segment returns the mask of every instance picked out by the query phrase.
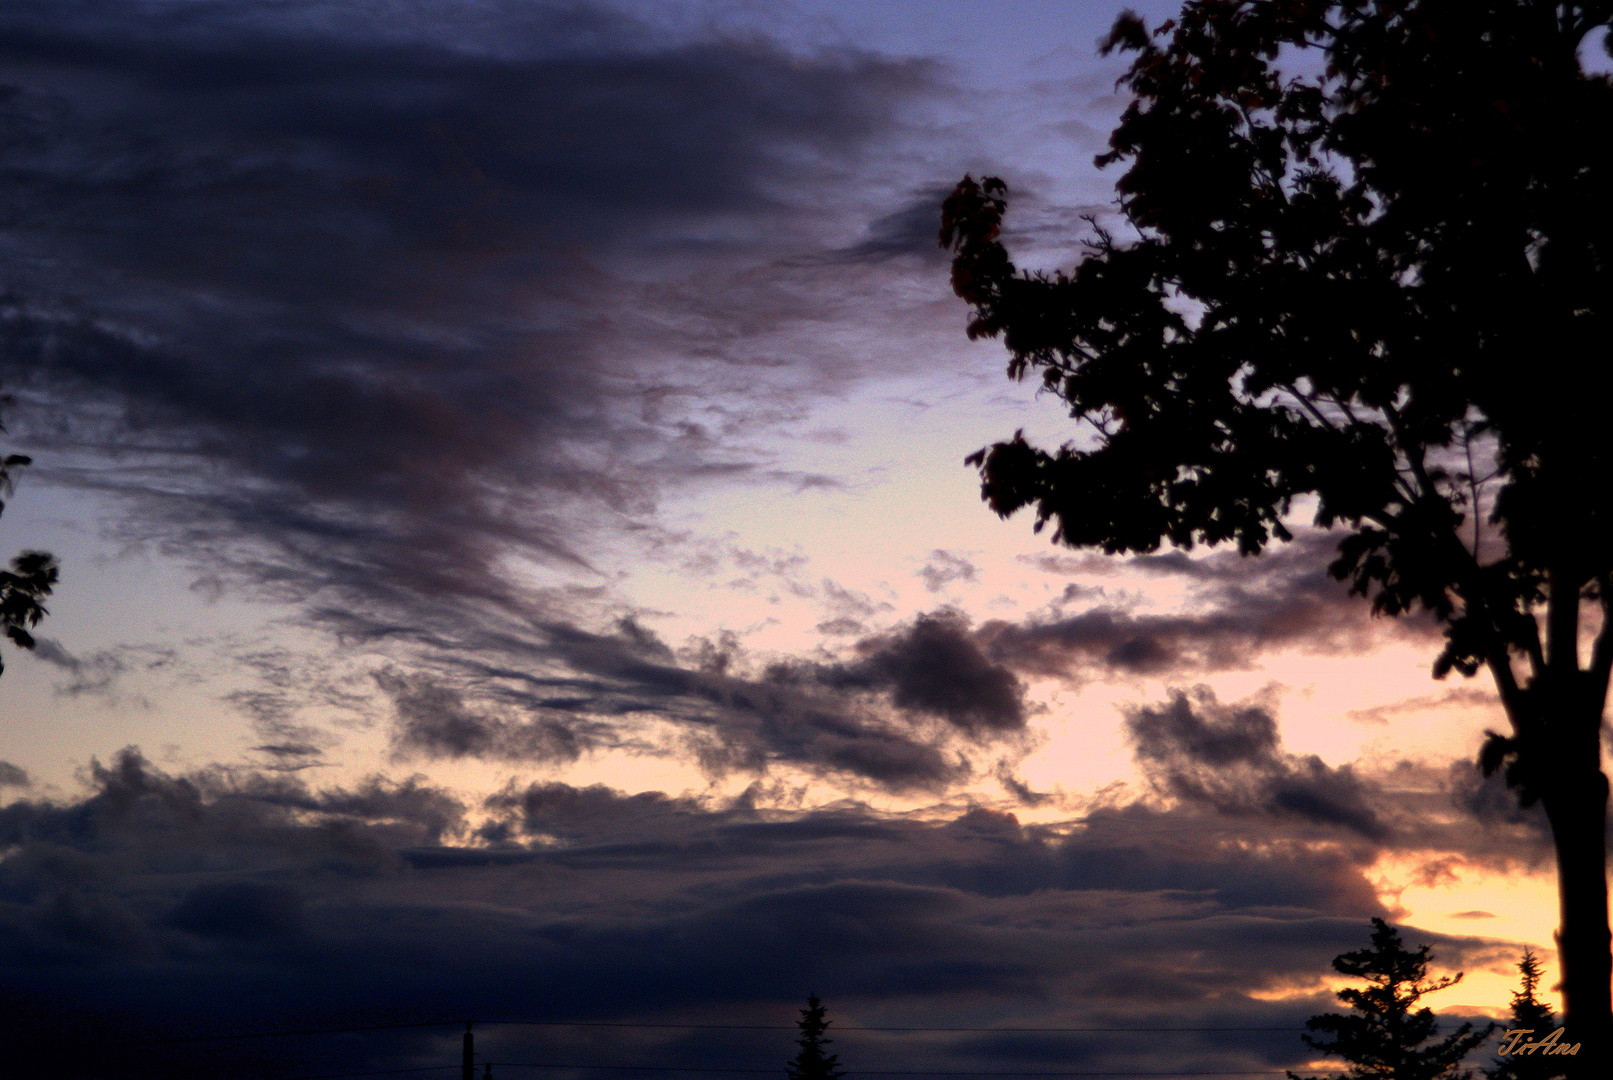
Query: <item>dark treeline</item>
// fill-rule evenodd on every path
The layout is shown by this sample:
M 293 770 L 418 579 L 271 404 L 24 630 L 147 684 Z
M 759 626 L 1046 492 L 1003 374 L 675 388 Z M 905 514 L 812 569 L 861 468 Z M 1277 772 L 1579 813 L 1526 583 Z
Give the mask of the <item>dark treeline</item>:
M 1011 1060 L 996 1066 L 979 1064 L 980 1034 L 1011 1036 L 1028 1031 L 1086 1032 L 1105 1028 L 840 1027 L 909 1044 L 899 1060 L 868 1046 L 846 1064 L 831 1047 L 829 1005 L 812 993 L 796 1022 L 796 1053 L 779 1065 L 766 1061 L 787 1026 L 761 1023 L 702 1024 L 493 1020 L 476 1022 L 470 1069 L 480 1078 L 613 1076 L 646 1080 L 689 1074 L 784 1076 L 784 1080 L 858 1080 L 862 1077 L 1046 1076 L 1063 1077 L 1126 1075 L 1097 1069 L 1078 1054 L 1015 1071 Z M 1552 1080 L 1565 1075 L 1575 1056 L 1552 1009 L 1537 996 L 1542 970 L 1534 953 L 1526 948 L 1518 965 L 1520 984 L 1505 1020 L 1444 1026 L 1421 999 L 1462 982 L 1463 972 L 1430 979 L 1431 946 L 1404 947 L 1398 929 L 1374 917 L 1370 946 L 1335 956 L 1332 969 L 1362 983 L 1337 992 L 1349 1012 L 1312 1015 L 1300 1040 L 1323 1056 L 1342 1059 L 1344 1072 L 1330 1062 L 1308 1078 L 1277 1067 L 1240 1073 L 1300 1080 L 1474 1080 L 1471 1059 L 1488 1057 L 1487 1080 Z M 75 1036 L 11 1040 L 10 1062 L 20 1074 L 65 1077 L 238 1077 L 253 1080 L 307 1080 L 402 1073 L 449 1076 L 463 1068 L 461 1022 L 373 1018 L 369 1024 L 290 1031 L 223 1032 L 178 1039 L 139 1039 L 137 1033 L 83 1018 Z M 1282 1034 L 1237 1048 L 1215 1039 L 1223 1049 L 1253 1050 L 1265 1060 L 1302 1057 L 1286 1028 L 1139 1028 L 1130 1032 L 1139 1050 L 1170 1031 L 1223 1035 L 1235 1032 Z M 961 1036 L 968 1040 L 955 1060 L 939 1060 L 921 1047 L 925 1039 Z M 1140 1064 L 1134 1074 L 1155 1077 L 1200 1075 L 1207 1067 L 1202 1053 L 1185 1057 L 1179 1074 Z M 584 1042 L 522 1034 L 522 1028 L 563 1029 L 586 1029 Z M 1241 1060 L 1229 1057 L 1211 1068 L 1230 1069 Z M 672 1044 L 653 1041 L 681 1031 Z

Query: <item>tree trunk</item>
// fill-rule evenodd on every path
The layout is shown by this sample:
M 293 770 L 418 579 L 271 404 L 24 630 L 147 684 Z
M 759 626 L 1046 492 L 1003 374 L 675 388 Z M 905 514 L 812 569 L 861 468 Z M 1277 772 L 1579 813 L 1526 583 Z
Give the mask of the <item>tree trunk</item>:
M 1600 769 L 1600 707 L 1592 724 L 1578 723 L 1576 745 L 1555 745 L 1551 761 L 1540 763 L 1536 774 L 1544 778 L 1541 798 L 1552 828 L 1558 871 L 1560 905 L 1559 956 L 1562 969 L 1567 1041 L 1581 1044 L 1577 1055 L 1558 1059 L 1568 1064 L 1570 1080 L 1606 1080 L 1613 1075 L 1613 1010 L 1610 1006 L 1610 981 L 1613 977 L 1613 957 L 1610 953 L 1609 913 L 1605 837 L 1609 782 Z

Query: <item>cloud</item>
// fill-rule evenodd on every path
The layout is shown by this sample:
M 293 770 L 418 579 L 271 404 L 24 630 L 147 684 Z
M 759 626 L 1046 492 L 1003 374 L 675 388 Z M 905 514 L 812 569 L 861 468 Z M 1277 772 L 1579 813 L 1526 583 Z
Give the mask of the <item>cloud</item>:
M 1389 704 L 1363 709 L 1350 710 L 1346 715 L 1353 720 L 1374 723 L 1385 723 L 1391 718 L 1402 714 L 1435 709 L 1449 705 L 1486 707 L 1497 711 L 1500 707 L 1499 698 L 1492 687 L 1486 687 L 1482 685 L 1451 686 L 1439 693 L 1408 698 Z
M 389 659 L 373 683 L 392 708 L 394 752 L 422 758 L 564 763 L 597 748 L 694 754 L 713 773 L 795 768 L 895 790 L 935 790 L 990 770 L 973 748 L 1023 737 L 1026 676 L 1159 675 L 1248 665 L 1265 648 L 1355 649 L 1367 625 L 1320 569 L 1329 540 L 1308 537 L 1259 561 L 1162 555 L 1132 560 L 1143 573 L 1184 575 L 1198 592 L 1196 610 L 1160 616 L 1115 603 L 972 628 L 941 614 L 873 630 L 886 606 L 835 584 L 798 581 L 786 554 L 733 553 L 744 573 L 775 574 L 826 603 L 821 633 L 853 640 L 841 659 L 783 660 L 768 670 L 706 670 L 637 635 L 609 602 L 522 583 L 511 564 L 563 566 L 588 579 L 598 530 L 640 525 L 669 484 L 790 481 L 744 434 L 800 413 L 802 395 L 842 387 L 863 361 L 808 352 L 782 377 L 774 360 L 787 334 L 865 310 L 870 275 L 902 273 L 874 250 L 830 268 L 795 256 L 843 248 L 846 221 L 801 213 L 874 148 L 903 137 L 904 108 L 943 91 L 935 65 L 848 50 L 795 53 L 762 38 L 662 31 L 601 7 L 541 5 L 489 8 L 466 20 L 427 5 L 389 7 L 387 19 L 332 19 L 317 5 L 204 3 L 161 9 L 96 1 L 13 4 L 0 18 L 0 79 L 16 88 L 3 104 L 19 136 L 6 150 L 12 252 L 6 285 L 7 378 L 31 394 L 29 438 L 55 478 L 126 499 L 126 532 L 196 562 L 209 591 L 241 587 L 297 602 L 306 621 Z M 241 656 L 269 685 L 229 697 L 253 722 L 260 752 L 295 770 L 334 745 L 300 710 L 368 692 L 299 675 L 286 656 Z M 64 692 L 105 691 L 137 657 L 116 651 L 81 660 L 60 648 L 41 658 L 74 673 Z M 915 238 L 923 190 L 869 225 L 867 243 L 892 254 Z M 919 574 L 932 592 L 977 575 L 967 557 L 937 549 Z
M 76 656 L 55 639 L 40 637 L 30 655 L 47 664 L 67 672 L 70 678 L 55 685 L 55 692 L 62 696 L 106 695 L 115 698 L 117 681 L 132 669 L 155 670 L 173 665 L 179 657 L 173 649 L 146 645 L 124 645 L 98 650 L 84 657 Z
M 293 770 L 310 767 L 317 762 L 313 760 L 323 755 L 323 751 L 319 746 L 309 743 L 290 742 L 263 744 L 252 747 L 253 751 L 267 755 L 276 760 L 277 764 L 271 767 Z
M 27 787 L 31 785 L 31 780 L 26 770 L 8 761 L 0 760 L 0 787 Z
M 600 784 L 582 788 L 550 780 L 519 788 L 513 783 L 486 800 L 486 809 L 503 813 L 504 821 L 492 828 L 495 834 L 507 836 L 515 832 L 529 836 L 561 838 L 574 842 L 597 841 L 604 837 L 674 835 L 686 831 L 693 818 L 710 818 L 710 808 L 694 800 L 671 798 L 656 790 L 627 795 Z
M 904 206 L 878 217 L 868 224 L 865 238 L 841 254 L 842 258 L 863 261 L 878 261 L 907 256 L 938 265 L 944 264 L 951 256 L 937 244 L 939 220 L 938 208 L 951 192 L 951 185 L 927 187 L 913 193 Z
M 843 661 L 787 659 L 770 661 L 745 656 L 732 639 L 680 655 L 631 618 L 620 619 L 612 633 L 593 633 L 562 622 L 542 628 L 547 640 L 528 654 L 534 667 L 507 666 L 481 652 L 471 652 L 437 678 L 384 672 L 377 681 L 394 702 L 393 746 L 397 755 L 519 762 L 565 762 L 597 748 L 662 753 L 657 727 L 670 724 L 678 731 L 676 746 L 713 775 L 795 769 L 849 783 L 900 792 L 941 790 L 985 768 L 975 751 L 1024 744 L 1028 711 L 1022 684 L 1012 671 L 992 661 L 972 638 L 965 617 L 944 611 L 918 617 L 887 632 L 861 638 Z M 479 690 L 492 703 L 472 706 L 459 689 L 458 678 Z
M 815 989 L 843 1023 L 1059 1027 L 1085 1016 L 1114 1027 L 1287 1026 L 1288 1033 L 928 1033 L 894 1038 L 843 1032 L 839 1048 L 852 1066 L 952 1069 L 1054 1068 L 1073 1051 L 1092 1069 L 1278 1068 L 1303 1062 L 1302 1019 L 1332 1006 L 1325 984 L 1332 956 L 1365 941 L 1367 915 L 1386 913 L 1367 878 L 1379 848 L 1300 840 L 1291 822 L 1122 803 L 1093 808 L 1079 821 L 1029 825 L 988 806 L 892 815 L 852 803 L 798 812 L 760 809 L 752 802 L 537 782 L 510 785 L 475 810 L 415 778 L 317 790 L 283 775 L 218 770 L 166 775 L 132 750 L 88 771 L 89 791 L 71 802 L 19 802 L 0 809 L 0 991 L 11 1005 L 0 1024 L 23 1048 L 74 1043 L 64 1074 L 165 1075 L 260 1069 L 269 1074 L 417 1067 L 455 1060 L 457 1031 L 429 1028 L 278 1041 L 139 1044 L 138 1040 L 473 1017 L 638 1023 L 776 1024 L 780 1030 L 725 1035 L 660 1028 L 477 1028 L 478 1048 L 491 1059 L 750 1068 L 788 1055 L 795 1008 Z M 1231 715 L 1207 722 L 1225 732 L 1166 725 L 1184 751 L 1236 763 L 1270 758 L 1257 722 Z M 1510 944 L 1408 931 L 1454 969 L 1495 962 Z
M 120 409 L 119 425 L 98 431 L 80 415 L 81 438 L 114 440 L 117 449 L 205 454 L 227 486 L 177 488 L 191 513 L 204 510 L 304 563 L 313 542 L 410 572 L 418 588 L 471 588 L 496 547 L 517 542 L 550 558 L 576 557 L 565 528 L 541 511 L 579 498 L 624 507 L 642 504 L 649 461 L 698 475 L 723 448 L 690 439 L 687 421 L 660 431 L 612 407 L 617 396 L 650 389 L 620 382 L 601 353 L 623 344 L 603 329 L 614 303 L 643 299 L 604 266 L 620 245 L 682 251 L 659 269 L 680 275 L 698 269 L 702 234 L 719 227 L 764 237 L 788 211 L 786 194 L 822 179 L 888 125 L 899 101 L 927 90 L 924 65 L 850 53 L 799 58 L 759 39 L 658 40 L 644 27 L 608 10 L 540 5 L 493 15 L 480 35 L 424 6 L 401 8 L 384 28 L 331 25 L 313 4 L 196 4 L 181 14 L 115 3 L 23 4 L 9 6 L 0 69 L 15 88 L 6 105 L 24 135 L 8 151 L 10 216 L 19 223 L 6 326 L 14 353 L 12 378 Z M 344 563 L 333 556 L 309 568 L 330 575 Z
M 1174 691 L 1165 705 L 1133 707 L 1125 722 L 1139 761 L 1161 791 L 1173 797 L 1214 807 L 1218 812 L 1232 816 L 1259 814 L 1337 825 L 1374 840 L 1387 839 L 1388 829 L 1371 804 L 1377 787 L 1363 782 L 1348 765 L 1331 768 L 1314 755 L 1299 757 L 1281 752 L 1275 719 L 1268 705 L 1250 702 L 1224 707 L 1205 686 L 1190 692 Z
M 821 589 L 839 618 L 824 622 L 821 633 L 857 637 L 840 660 L 787 659 L 745 667 L 737 641 L 679 655 L 628 618 L 607 634 L 556 621 L 542 628 L 546 639 L 515 649 L 529 630 L 464 643 L 463 656 L 508 653 L 508 661 L 460 659 L 469 686 L 503 699 L 505 711 L 473 708 L 453 685 L 397 697 L 401 729 L 395 745 L 403 752 L 508 760 L 567 760 L 596 747 L 631 747 L 645 753 L 654 740 L 634 727 L 635 718 L 656 717 L 686 729 L 685 747 L 713 774 L 792 767 L 894 790 L 936 790 L 989 770 L 970 750 L 993 740 L 1024 748 L 1028 717 L 1026 677 L 1054 677 L 1073 682 L 1138 675 L 1173 678 L 1205 671 L 1248 668 L 1269 650 L 1355 651 L 1381 640 L 1367 610 L 1324 574 L 1331 539 L 1312 533 L 1261 560 L 1221 554 L 1199 559 L 1162 555 L 1133 560 L 1144 573 L 1186 577 L 1195 589 L 1181 613 L 1149 614 L 1099 591 L 1097 604 L 1072 614 L 1065 608 L 1094 594 L 1084 591 L 1018 623 L 995 619 L 976 626 L 960 613 L 943 608 L 870 635 L 864 621 L 882 608 L 828 580 Z M 1298 761 L 1270 774 L 1266 803 L 1312 819 L 1342 813 L 1360 831 L 1377 829 L 1352 776 Z M 936 552 L 928 569 L 960 577 L 973 567 L 948 553 Z M 1430 628 L 1409 622 L 1395 629 L 1420 637 Z M 1250 729 L 1238 737 L 1275 739 L 1275 731 Z M 1197 737 L 1229 739 L 1233 735 L 1206 727 Z M 757 557 L 751 561 L 769 573 L 776 562 Z M 1173 784 L 1188 785 L 1190 773 L 1177 770 Z
M 1498 776 L 1483 778 L 1473 757 L 1436 765 L 1403 759 L 1389 767 L 1363 768 L 1358 763 L 1328 764 L 1315 755 L 1295 755 L 1281 748 L 1271 699 L 1265 695 L 1230 704 L 1221 704 L 1205 686 L 1189 690 L 1173 690 L 1165 702 L 1127 709 L 1125 724 L 1138 762 L 1154 791 L 1187 815 L 1210 813 L 1218 819 L 1265 822 L 1265 827 L 1293 831 L 1295 836 L 1330 835 L 1361 850 L 1456 853 L 1427 860 L 1424 872 L 1434 880 L 1462 862 L 1494 872 L 1538 872 L 1553 857 L 1549 824 L 1539 805 L 1524 810 Z
M 873 282 L 912 272 L 871 257 L 830 265 L 800 256 L 840 248 L 881 194 L 823 213 L 821 192 L 852 177 L 871 148 L 907 137 L 904 109 L 944 92 L 936 64 L 840 48 L 797 53 L 758 35 L 668 31 L 594 5 L 389 5 L 349 19 L 314 3 L 201 2 L 178 9 L 92 0 L 75 4 L 15 3 L 0 14 L 0 83 L 5 83 L 7 271 L 0 287 L 1 378 L 24 391 L 26 436 L 45 477 L 115 497 L 126 512 L 117 535 L 190 560 L 209 598 L 234 589 L 296 603 L 305 621 L 382 658 L 372 684 L 391 707 L 396 755 L 561 763 L 603 746 L 696 755 L 713 772 L 796 766 L 897 790 L 940 789 L 973 768 L 944 743 L 1022 727 L 1018 684 L 983 659 L 934 692 L 918 682 L 939 650 L 972 648 L 936 632 L 864 657 L 833 678 L 693 671 L 623 628 L 610 601 L 526 584 L 511 565 L 535 565 L 602 582 L 591 555 L 603 530 L 641 531 L 664 490 L 702 482 L 819 485 L 746 439 L 800 413 L 806 396 L 839 390 L 874 361 L 840 347 L 804 348 L 827 318 L 864 317 Z M 236 656 L 265 683 L 226 698 L 253 723 L 258 751 L 289 771 L 307 767 L 340 741 L 302 711 L 319 703 L 365 713 L 363 686 L 327 684 L 286 655 Z M 105 692 L 137 658 L 115 651 L 82 660 L 50 646 L 41 658 L 74 674 L 64 693 Z M 864 637 L 881 604 L 827 582 L 825 632 Z M 916 220 L 920 197 L 905 189 L 868 234 L 887 248 Z M 734 552 L 743 571 L 794 576 L 786 556 Z M 681 737 L 646 736 L 650 724 L 683 726 Z
M 937 592 L 953 581 L 972 581 L 976 579 L 977 568 L 965 558 L 940 549 L 933 551 L 928 562 L 918 573 L 929 592 Z
M 233 938 L 252 938 L 282 936 L 300 929 L 304 920 L 302 896 L 293 888 L 269 883 L 241 881 L 224 884 L 201 885 L 187 893 L 168 918 L 169 925 L 203 936 Z
M 20 2 L 0 12 L 6 270 L 0 285 L 1 378 L 25 397 L 17 419 L 45 478 L 115 497 L 126 512 L 119 537 L 192 560 L 209 597 L 234 588 L 298 603 L 307 620 L 335 633 L 444 661 L 468 637 L 514 664 L 561 662 L 573 646 L 531 626 L 587 623 L 570 595 L 526 587 L 508 568 L 522 562 L 598 577 L 589 555 L 600 529 L 638 528 L 667 488 L 714 481 L 820 486 L 827 478 L 783 468 L 745 435 L 801 411 L 802 396 L 842 388 L 868 360 L 827 346 L 780 370 L 775 335 L 814 337 L 829 309 L 863 308 L 875 277 L 908 271 L 805 264 L 793 256 L 838 244 L 865 206 L 806 215 L 877 146 L 904 135 L 903 109 L 940 92 L 935 64 L 844 49 L 798 53 L 758 35 L 662 31 L 617 10 L 588 4 L 383 4 L 336 16 L 325 4 L 214 0 L 182 5 Z M 63 649 L 53 660 L 79 674 L 73 693 L 109 685 L 119 657 L 77 662 Z M 454 687 L 474 713 L 486 695 L 464 684 Z
M 961 730 L 971 734 L 1022 730 L 1027 716 L 1023 685 L 1009 669 L 992 661 L 968 632 L 968 620 L 959 614 L 945 611 L 919 617 L 894 633 L 865 639 L 857 644 L 860 660 L 841 669 L 833 678 L 849 685 L 888 686 L 896 706 L 939 717 Z
M 392 698 L 398 719 L 393 730 L 394 751 L 400 755 L 415 754 L 429 758 L 454 758 L 473 757 L 488 760 L 511 760 L 529 763 L 576 761 L 584 747 L 581 725 L 549 720 L 523 722 L 479 712 L 467 707 L 459 693 L 421 677 L 411 678 L 393 671 L 377 674 L 378 685 Z
M 1431 641 L 1438 629 L 1418 618 L 1374 622 L 1367 606 L 1325 573 L 1336 539 L 1325 533 L 1310 532 L 1255 559 L 1225 552 L 1194 558 L 1179 551 L 1115 561 L 1098 556 L 1049 556 L 1037 565 L 1052 572 L 1114 576 L 1124 569 L 1185 578 L 1193 588 L 1183 612 L 1154 615 L 1109 599 L 1076 614 L 1055 614 L 1018 623 L 995 621 L 983 625 L 977 633 L 992 657 L 1025 673 L 1082 680 L 1109 674 L 1159 676 L 1250 667 L 1261 653 L 1289 648 L 1325 653 L 1365 651 L 1380 640 L 1384 629 Z M 1081 582 L 1074 582 L 1072 600 L 1092 594 Z

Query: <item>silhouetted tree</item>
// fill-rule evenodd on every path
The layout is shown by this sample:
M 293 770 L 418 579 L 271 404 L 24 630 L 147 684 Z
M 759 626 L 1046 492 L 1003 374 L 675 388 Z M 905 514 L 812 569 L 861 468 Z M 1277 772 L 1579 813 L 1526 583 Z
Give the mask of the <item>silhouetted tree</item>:
M 1507 1029 L 1529 1031 L 1529 1040 L 1538 1041 L 1546 1038 L 1559 1026 L 1550 1007 L 1535 996 L 1541 975 L 1539 963 L 1532 951 L 1526 949 L 1518 966 L 1521 976 L 1520 989 L 1513 994 L 1511 1004 L 1511 1020 Z M 1497 1058 L 1499 1068 L 1482 1070 L 1490 1080 L 1547 1080 L 1567 1074 L 1567 1063 L 1562 1056 L 1537 1053 L 1511 1053 Z
M 55 557 L 45 552 L 26 551 L 11 560 L 10 570 L 0 570 L 0 631 L 15 644 L 26 649 L 34 649 L 35 641 L 30 631 L 48 613 L 42 603 L 43 598 L 49 596 L 58 578 L 58 569 Z M 13 470 L 31 464 L 31 458 L 20 454 L 12 454 L 0 459 L 0 494 L 8 498 L 14 489 Z M 0 395 L 0 405 L 10 404 L 13 399 L 8 395 Z M 0 655 L 0 674 L 4 671 L 4 657 Z M 4 498 L 0 498 L 0 514 L 4 509 Z
M 1412 1010 L 1421 997 L 1459 983 L 1462 973 L 1432 982 L 1424 981 L 1431 950 L 1426 944 L 1413 953 L 1403 948 L 1398 932 L 1381 919 L 1373 918 L 1372 948 L 1340 954 L 1332 963 L 1339 973 L 1368 980 L 1365 989 L 1346 988 L 1337 995 L 1356 1015 L 1329 1013 L 1309 1018 L 1307 1028 L 1333 1036 L 1328 1041 L 1307 1034 L 1300 1036 L 1310 1047 L 1342 1057 L 1351 1064 L 1348 1076 L 1378 1080 L 1468 1080 L 1472 1073 L 1457 1069 L 1464 1057 L 1489 1036 L 1493 1024 L 1475 1033 L 1472 1023 L 1463 1023 L 1447 1037 L 1428 1045 L 1438 1023 L 1431 1009 Z M 1288 1080 L 1301 1080 L 1290 1070 Z
M 1510 734 L 1489 733 L 1479 765 L 1503 775 L 1524 806 L 1541 801 L 1554 837 L 1562 901 L 1561 949 L 1569 1032 L 1600 1056 L 1612 1042 L 1605 835 L 1608 783 L 1600 768 L 1600 722 L 1613 663 L 1613 442 L 1606 437 L 1613 372 L 1613 141 L 1587 133 L 1613 131 L 1613 84 L 1584 70 L 1578 50 L 1613 17 L 1613 0 L 1196 0 L 1155 30 L 1127 13 L 1102 46 L 1137 54 L 1122 83 L 1134 96 L 1098 164 L 1126 163 L 1117 186 L 1125 233 L 1091 224 L 1086 254 L 1069 274 L 1018 272 L 999 236 L 1008 196 L 1002 180 L 965 178 L 943 205 L 942 244 L 953 248 L 952 287 L 973 306 L 970 338 L 1002 336 L 1016 380 L 1034 369 L 1087 434 L 1050 452 L 1015 436 L 972 455 L 989 505 L 1002 516 L 1033 505 L 1038 529 L 1053 520 L 1056 542 L 1115 554 L 1234 541 L 1247 556 L 1291 535 L 1283 520 L 1297 504 L 1345 533 L 1330 571 L 1387 616 L 1423 609 L 1444 623 L 1446 642 L 1433 673 L 1490 671 L 1510 723 Z M 1605 1075 L 1595 1055 L 1574 1066 Z
M 845 1075 L 839 1066 L 838 1055 L 825 1053 L 824 1047 L 833 1041 L 825 1036 L 830 1023 L 825 1018 L 825 1008 L 815 995 L 809 995 L 807 1008 L 801 1010 L 801 1019 L 796 1022 L 801 1033 L 797 1040 L 799 1049 L 795 1059 L 786 1065 L 787 1080 L 838 1080 Z

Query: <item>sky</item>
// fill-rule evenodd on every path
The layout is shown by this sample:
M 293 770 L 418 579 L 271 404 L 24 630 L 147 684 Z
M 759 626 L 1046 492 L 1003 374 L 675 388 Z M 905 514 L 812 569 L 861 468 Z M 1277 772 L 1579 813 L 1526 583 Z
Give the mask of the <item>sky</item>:
M 825 999 L 848 1070 L 1169 1072 L 1327 1067 L 1298 1037 L 1306 1017 L 1337 1006 L 1329 962 L 1386 917 L 1464 981 L 1428 1001 L 1453 1019 L 1502 1015 L 1527 945 L 1555 982 L 1555 885 L 1547 825 L 1473 767 L 1484 729 L 1506 725 L 1488 681 L 1430 678 L 1438 627 L 1377 618 L 1324 572 L 1337 540 L 1294 513 L 1295 541 L 1255 559 L 1204 548 L 1121 558 L 1065 549 L 986 508 L 965 456 L 1016 431 L 1055 444 L 1081 435 L 1056 402 L 1006 378 L 1001 344 L 968 340 L 937 239 L 940 201 L 962 175 L 1000 174 L 1010 185 L 1009 243 L 1022 267 L 1070 266 L 1095 220 L 1118 230 L 1111 172 L 1093 166 L 1121 109 L 1121 60 L 1096 48 L 1122 4 L 883 0 L 756 3 L 0 0 L 0 326 L 7 451 L 33 456 L 0 520 L 0 552 L 49 549 L 63 568 L 34 652 L 0 648 L 0 986 L 9 1019 L 65 1077 L 144 1068 L 269 1078 L 456 1065 L 453 1024 L 217 1043 L 200 1036 L 501 1018 L 572 1026 L 479 1026 L 482 1056 L 504 1076 L 636 1075 L 501 1063 L 777 1069 L 792 1050 L 790 1025 L 809 992 Z M 1130 4 L 1156 21 L 1171 3 Z

